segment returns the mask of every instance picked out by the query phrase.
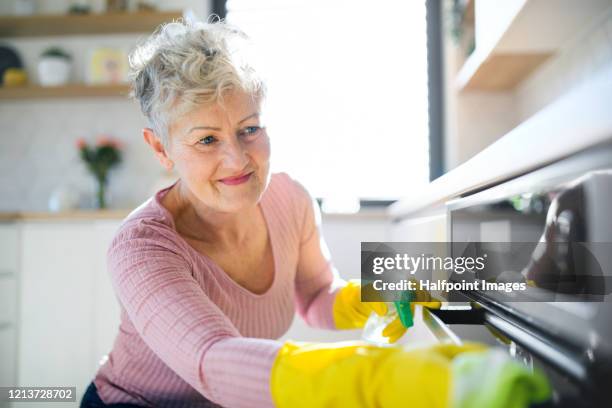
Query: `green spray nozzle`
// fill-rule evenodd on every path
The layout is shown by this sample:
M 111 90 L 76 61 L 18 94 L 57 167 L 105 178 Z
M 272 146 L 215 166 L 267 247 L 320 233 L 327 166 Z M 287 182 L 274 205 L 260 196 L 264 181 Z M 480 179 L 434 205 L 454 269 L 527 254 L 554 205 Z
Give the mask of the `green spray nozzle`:
M 411 302 L 415 301 L 416 295 L 413 291 L 403 291 L 399 301 L 393 301 L 401 322 L 405 328 L 411 328 L 414 324 L 413 314 L 411 306 Z

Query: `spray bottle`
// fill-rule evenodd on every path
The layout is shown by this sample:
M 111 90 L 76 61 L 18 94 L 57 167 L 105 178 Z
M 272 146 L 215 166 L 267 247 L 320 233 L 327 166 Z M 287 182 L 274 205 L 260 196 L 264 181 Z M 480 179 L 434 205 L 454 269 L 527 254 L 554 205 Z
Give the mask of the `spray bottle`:
M 386 326 L 399 316 L 401 322 L 404 327 L 408 328 L 412 327 L 414 323 L 411 302 L 415 300 L 415 293 L 412 291 L 403 291 L 399 301 L 390 302 L 386 302 L 387 306 L 387 314 L 381 316 L 373 312 L 369 317 L 364 327 L 362 334 L 363 339 L 371 343 L 381 346 L 389 345 L 389 339 L 383 336 L 382 333 Z

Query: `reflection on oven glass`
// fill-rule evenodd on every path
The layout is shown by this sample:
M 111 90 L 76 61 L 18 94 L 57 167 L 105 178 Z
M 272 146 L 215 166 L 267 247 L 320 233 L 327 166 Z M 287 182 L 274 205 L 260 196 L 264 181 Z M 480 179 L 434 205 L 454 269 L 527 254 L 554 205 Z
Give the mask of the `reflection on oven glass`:
M 458 251 L 454 247 L 453 254 L 488 254 L 486 269 L 479 272 L 475 278 L 493 282 L 525 282 L 530 288 L 524 295 L 529 297 L 514 300 L 564 301 L 569 300 L 602 301 L 612 293 L 612 219 L 610 212 L 612 205 L 612 170 L 600 170 L 591 172 L 568 183 L 537 193 L 518 194 L 495 202 L 490 202 L 453 211 L 452 220 L 452 242 L 463 242 L 465 247 Z
M 612 190 L 612 172 L 608 171 L 591 172 L 558 190 L 548 209 L 545 226 L 538 246 L 524 272 L 526 279 L 534 286 L 558 293 L 580 295 L 582 299 L 600 301 L 607 292 L 604 271 L 607 266 L 596 257 L 600 244 L 590 242 L 589 228 L 592 224 L 588 220 L 603 220 L 610 217 L 608 213 L 594 214 L 587 212 L 589 201 L 607 201 L 607 208 L 612 208 L 612 202 L 608 193 Z M 600 187 L 593 191 L 591 187 L 594 182 Z

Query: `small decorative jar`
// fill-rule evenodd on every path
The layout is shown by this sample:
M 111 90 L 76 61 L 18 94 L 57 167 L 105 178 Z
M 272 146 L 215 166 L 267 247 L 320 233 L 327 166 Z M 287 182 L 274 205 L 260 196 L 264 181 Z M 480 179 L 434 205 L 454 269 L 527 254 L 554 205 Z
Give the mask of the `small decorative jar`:
M 71 56 L 60 48 L 53 47 L 48 49 L 41 55 L 38 66 L 38 71 L 39 81 L 42 86 L 58 86 L 63 85 L 69 82 L 71 72 L 72 60 Z

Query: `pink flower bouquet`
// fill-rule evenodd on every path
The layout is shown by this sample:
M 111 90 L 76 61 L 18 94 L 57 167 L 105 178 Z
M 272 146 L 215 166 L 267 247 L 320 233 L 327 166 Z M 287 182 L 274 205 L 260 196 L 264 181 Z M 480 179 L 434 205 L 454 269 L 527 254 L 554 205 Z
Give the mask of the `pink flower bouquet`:
M 110 169 L 120 163 L 122 159 L 121 149 L 122 145 L 118 140 L 106 135 L 100 135 L 97 139 L 95 145 L 90 146 L 85 139 L 81 138 L 77 140 L 77 147 L 83 160 L 98 182 L 97 201 L 98 208 L 102 209 L 106 207 L 105 191 L 108 181 L 108 174 Z

